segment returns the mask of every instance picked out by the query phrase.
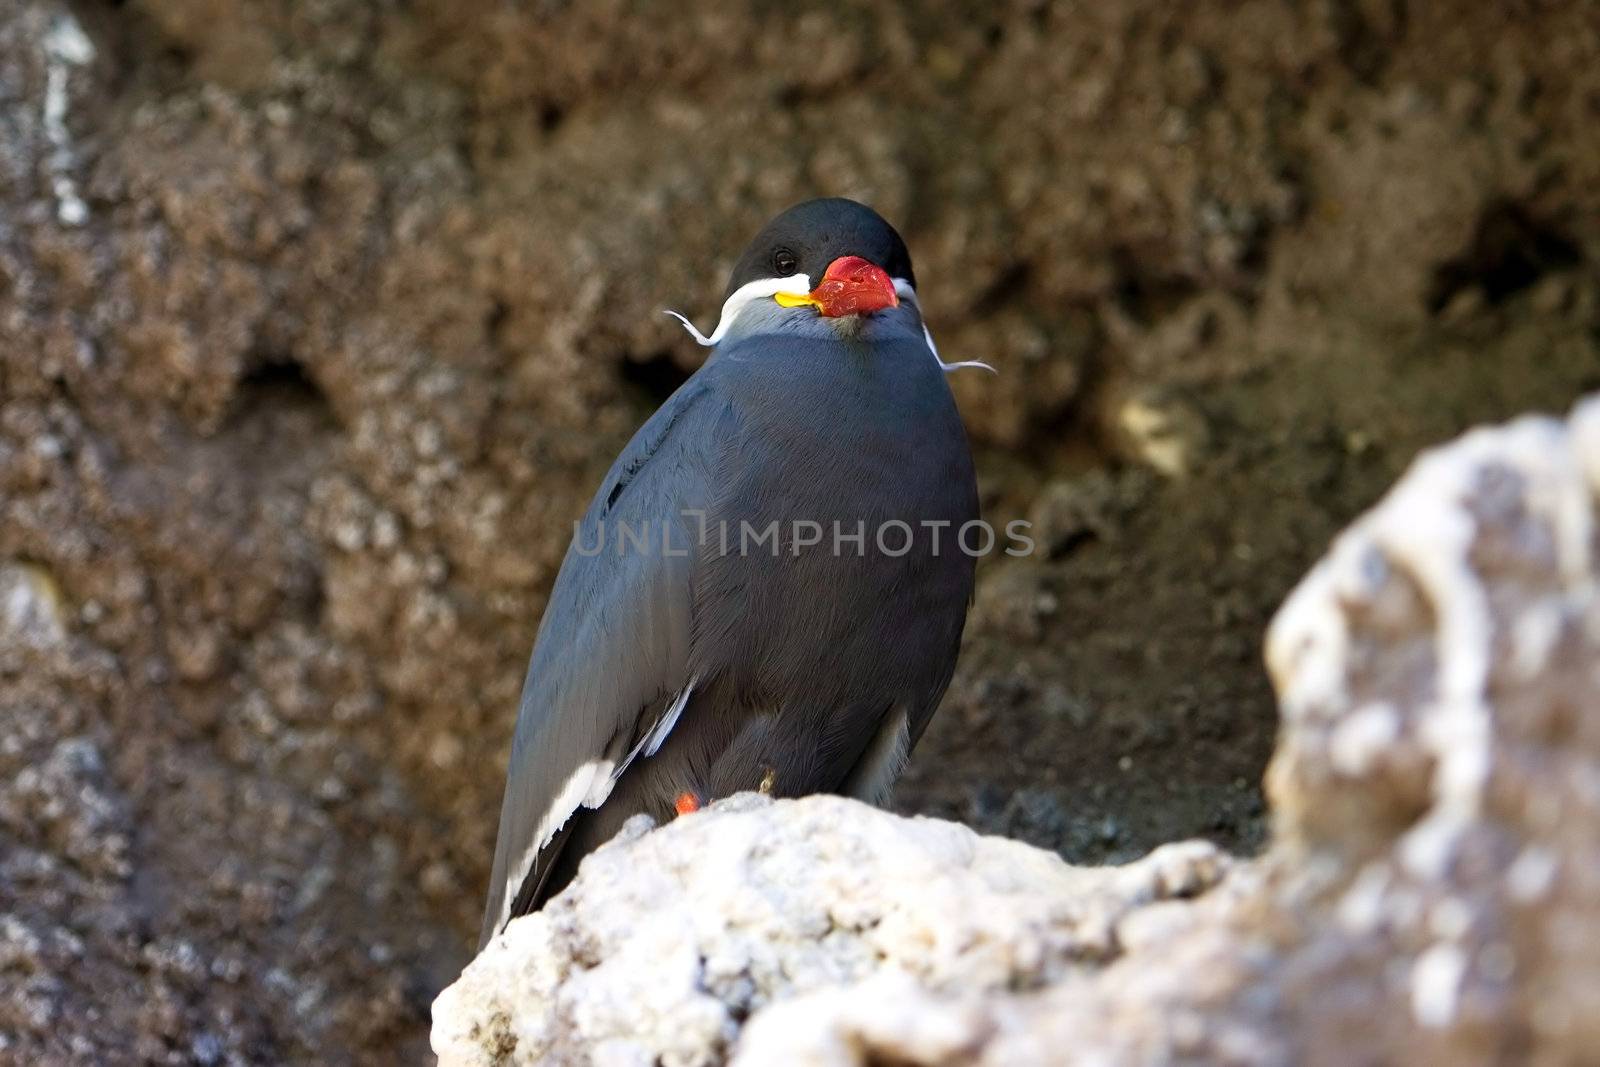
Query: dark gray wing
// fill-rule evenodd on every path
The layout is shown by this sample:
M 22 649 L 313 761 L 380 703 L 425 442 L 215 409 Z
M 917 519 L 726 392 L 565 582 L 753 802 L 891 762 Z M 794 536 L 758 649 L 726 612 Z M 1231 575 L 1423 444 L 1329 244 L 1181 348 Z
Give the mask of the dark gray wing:
M 599 807 L 632 757 L 649 754 L 661 741 L 687 696 L 692 601 L 691 574 L 699 528 L 693 512 L 704 507 L 717 404 L 699 375 L 684 385 L 638 432 L 613 465 L 580 524 L 560 570 L 539 629 L 519 706 L 480 947 L 530 905 L 564 841 L 561 830 L 579 806 Z

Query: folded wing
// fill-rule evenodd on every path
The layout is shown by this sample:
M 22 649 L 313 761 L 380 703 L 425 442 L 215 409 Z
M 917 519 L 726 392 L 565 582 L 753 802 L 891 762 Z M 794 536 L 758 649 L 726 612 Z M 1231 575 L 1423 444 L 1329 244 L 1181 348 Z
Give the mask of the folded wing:
M 599 808 L 629 763 L 653 753 L 678 719 L 693 686 L 687 674 L 692 626 L 692 578 L 701 512 L 706 505 L 707 463 L 716 450 L 708 446 L 719 414 L 708 391 L 691 380 L 644 425 L 616 461 L 581 522 L 561 568 L 536 641 L 520 702 L 480 947 L 501 930 L 511 918 L 531 910 L 565 840 L 563 831 L 579 807 Z

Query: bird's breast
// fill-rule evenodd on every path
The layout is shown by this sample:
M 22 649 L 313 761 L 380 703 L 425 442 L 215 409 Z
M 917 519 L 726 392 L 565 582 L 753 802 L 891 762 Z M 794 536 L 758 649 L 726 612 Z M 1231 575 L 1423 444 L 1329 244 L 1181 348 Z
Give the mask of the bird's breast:
M 750 676 L 753 685 L 790 692 L 823 684 L 849 691 L 911 683 L 953 652 L 971 592 L 974 560 L 958 544 L 957 530 L 978 517 L 973 470 L 963 427 L 938 366 L 925 347 L 858 352 L 807 346 L 764 352 L 762 367 L 746 369 L 734 402 L 739 415 L 732 439 L 723 442 L 700 589 L 707 616 L 731 621 L 709 641 L 728 669 Z

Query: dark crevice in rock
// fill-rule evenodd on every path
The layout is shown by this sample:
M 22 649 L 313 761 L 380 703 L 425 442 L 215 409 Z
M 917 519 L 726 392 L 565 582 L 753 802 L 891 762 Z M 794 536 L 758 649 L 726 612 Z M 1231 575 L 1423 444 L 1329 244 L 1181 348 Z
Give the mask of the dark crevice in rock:
M 264 407 L 313 411 L 331 424 L 333 420 L 332 409 L 325 394 L 307 373 L 303 365 L 290 357 L 272 356 L 261 359 L 240 379 L 234 402 L 236 416 L 241 416 Z
M 1113 291 L 1116 302 L 1131 318 L 1141 325 L 1148 326 L 1169 315 L 1200 292 L 1200 286 L 1191 278 L 1180 274 L 1159 272 L 1138 261 L 1128 249 L 1121 249 L 1114 256 L 1117 268 L 1118 281 Z
M 1362 5 L 1351 0 L 1342 0 L 1332 5 L 1329 17 L 1337 39 L 1340 56 L 1359 81 L 1368 85 L 1376 84 L 1388 68 L 1398 34 L 1394 33 L 1387 27 L 1376 25 Z M 1388 22 L 1397 29 L 1404 25 L 1404 5 L 1392 1 L 1374 7 L 1387 8 Z
M 670 352 L 661 351 L 639 358 L 627 354 L 619 362 L 619 375 L 624 383 L 643 392 L 647 398 L 658 403 L 670 397 L 688 378 L 691 372 L 684 370 L 673 358 Z
M 1502 201 L 1491 206 L 1480 220 L 1472 242 L 1463 254 L 1437 268 L 1428 297 L 1429 312 L 1439 313 L 1461 293 L 1480 288 L 1486 303 L 1496 305 L 1532 286 L 1549 273 L 1570 268 L 1582 263 L 1582 252 L 1576 242 L 1555 227 L 1533 217 L 1518 205 Z

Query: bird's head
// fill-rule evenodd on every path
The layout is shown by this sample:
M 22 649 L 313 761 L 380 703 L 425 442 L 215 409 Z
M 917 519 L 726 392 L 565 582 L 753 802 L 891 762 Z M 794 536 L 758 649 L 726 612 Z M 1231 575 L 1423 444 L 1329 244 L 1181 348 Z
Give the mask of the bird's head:
M 732 272 L 725 299 L 751 289 L 785 307 L 811 307 L 820 316 L 832 318 L 873 313 L 898 306 L 896 282 L 915 287 L 908 248 L 893 227 L 872 209 L 848 199 L 831 198 L 808 201 L 787 210 L 768 223 L 748 246 Z
M 718 327 L 708 338 L 683 321 L 701 344 L 714 344 L 725 335 L 742 312 L 753 308 L 788 309 L 796 316 L 833 320 L 840 332 L 848 335 L 858 330 L 864 318 L 897 308 L 906 296 L 915 303 L 915 282 L 908 249 L 895 229 L 871 208 L 844 198 L 811 200 L 786 210 L 767 224 L 747 247 L 732 270 Z

